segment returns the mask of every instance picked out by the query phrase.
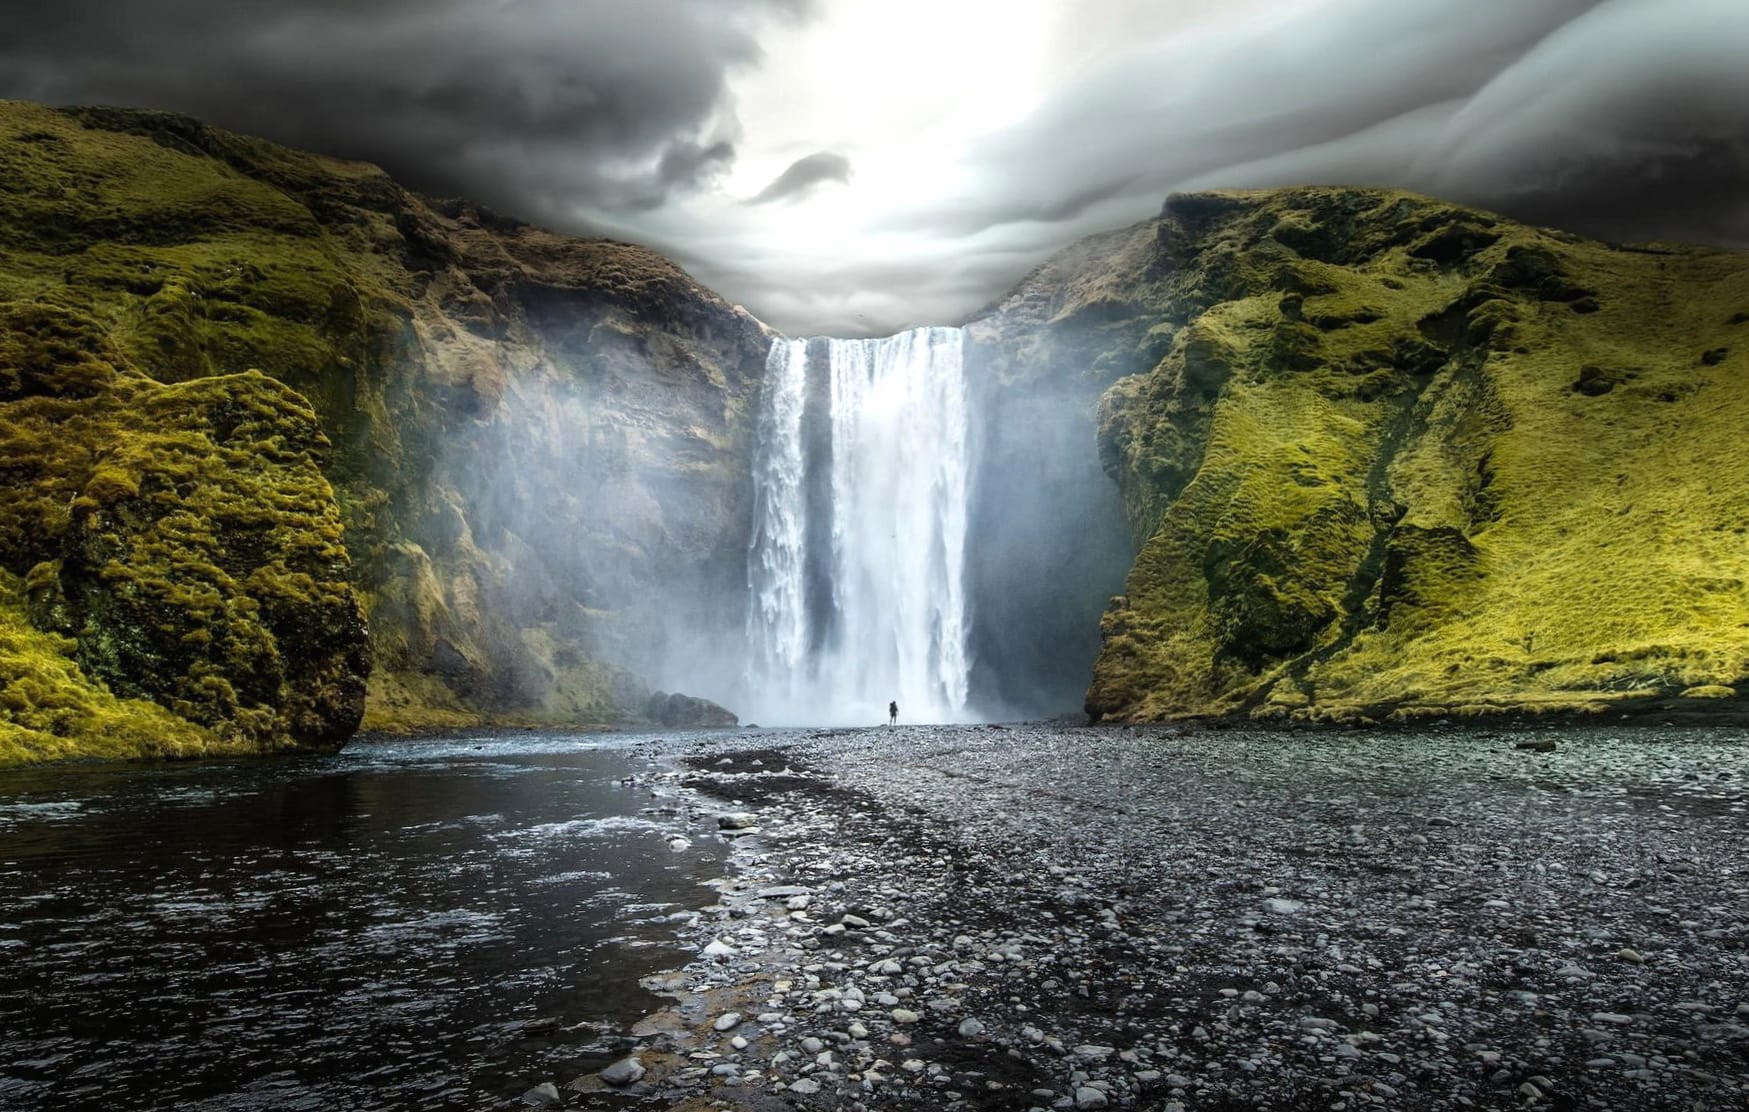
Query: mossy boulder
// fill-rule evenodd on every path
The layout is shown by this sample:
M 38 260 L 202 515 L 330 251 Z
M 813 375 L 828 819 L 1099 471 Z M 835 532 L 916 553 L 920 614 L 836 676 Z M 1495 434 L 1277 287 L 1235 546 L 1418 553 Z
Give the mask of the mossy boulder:
M 46 298 L 0 305 L 0 454 L 8 481 L 0 484 L 0 663 L 9 694 L 0 707 L 0 763 L 78 755 L 151 756 L 336 748 L 355 731 L 363 713 L 369 651 L 336 501 L 320 466 L 330 447 L 309 404 L 284 385 L 255 372 L 164 385 L 140 373 L 89 314 Z

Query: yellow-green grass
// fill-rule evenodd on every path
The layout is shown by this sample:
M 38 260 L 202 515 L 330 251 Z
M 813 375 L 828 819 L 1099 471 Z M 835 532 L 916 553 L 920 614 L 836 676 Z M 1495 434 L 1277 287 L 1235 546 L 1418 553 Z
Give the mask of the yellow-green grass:
M 143 757 L 182 757 L 208 754 L 220 748 L 219 739 L 210 731 L 184 720 L 150 700 L 119 698 L 104 685 L 89 678 L 73 659 L 76 646 L 72 639 L 32 628 L 25 613 L 23 582 L 16 576 L 0 571 L 0 767 L 62 759 L 135 759 Z
M 1546 232 L 1404 194 L 1300 190 L 1190 200 L 1216 209 L 1212 226 L 1180 226 L 1178 291 L 1191 291 L 1170 352 L 1152 372 L 1117 384 L 1103 414 L 1142 547 L 1124 597 L 1112 606 L 1088 704 L 1097 714 L 1134 719 L 1238 713 L 1308 719 L 1600 710 L 1653 699 L 1725 697 L 1749 672 L 1749 458 L 1739 440 L 1749 417 L 1749 257 L 1697 248 L 1619 248 Z M 1320 225 L 1339 226 L 1304 257 L 1289 246 Z

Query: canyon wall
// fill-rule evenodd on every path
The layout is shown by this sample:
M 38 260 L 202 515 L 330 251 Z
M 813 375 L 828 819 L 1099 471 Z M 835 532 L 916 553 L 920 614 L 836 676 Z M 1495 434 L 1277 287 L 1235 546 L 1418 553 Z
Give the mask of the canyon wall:
M 1687 246 L 1603 244 L 1404 193 L 1356 189 L 1290 189 L 1173 197 L 1159 220 L 1075 248 L 1048 266 L 980 325 L 1001 341 L 1011 367 L 1046 366 L 1069 350 L 1056 379 L 1118 377 L 1100 401 L 1099 448 L 1139 550 L 1123 592 L 1108 605 L 1086 709 L 1094 719 L 1155 720 L 1192 716 L 1348 722 L 1553 713 L 1732 714 L 1749 669 L 1749 472 L 1740 437 L 1749 424 L 1749 255 Z
M 650 250 L 547 233 L 469 205 L 409 194 L 376 168 L 292 151 L 165 113 L 0 105 L 0 764 L 67 756 L 162 755 L 334 747 L 356 728 L 731 721 L 721 708 L 650 686 L 730 701 L 742 691 L 758 401 L 773 334 Z M 1413 195 L 1359 188 L 1175 196 L 1159 219 L 1082 241 L 1052 258 L 965 327 L 965 629 L 967 713 L 1002 718 L 1084 709 L 1096 720 L 1198 717 L 1351 722 L 1558 712 L 1734 715 L 1749 666 L 1749 472 L 1739 441 L 1749 422 L 1749 262 L 1743 254 L 1678 246 L 1601 244 Z
M 111 353 L 118 382 L 103 397 L 212 399 L 229 389 L 243 405 L 281 407 L 275 420 L 314 422 L 282 475 L 303 494 L 326 542 L 330 509 L 344 522 L 345 550 L 327 571 L 368 621 L 375 661 L 364 718 L 366 728 L 621 720 L 647 706 L 643 680 L 711 679 L 689 661 L 723 656 L 698 630 L 740 632 L 749 488 L 750 416 L 769 342 L 765 328 L 655 253 L 635 246 L 549 234 L 464 204 L 427 201 L 399 187 L 377 168 L 288 150 L 167 113 L 0 104 L 0 299 L 10 320 L 58 318 L 62 347 Z M 74 599 L 91 598 L 93 566 L 76 558 L 64 508 L 26 521 L 0 551 L 10 635 L 15 625 L 47 698 L 48 673 L 133 692 L 138 669 L 98 646 L 115 631 L 88 605 L 56 632 L 22 622 L 25 581 Z M 35 391 L 34 412 L 0 415 L 13 452 L 4 463 L 9 498 L 47 487 L 77 497 L 94 472 L 48 448 L 67 426 L 42 416 L 51 387 L 6 390 L 1 402 Z M 14 344 L 0 350 L 0 383 L 31 377 L 34 356 Z M 166 596 L 165 624 L 179 629 L 210 600 Z M 267 747 L 326 734 L 284 727 L 252 733 Z M 362 657 L 348 665 L 347 689 L 365 683 Z M 299 469 L 317 464 L 326 482 L 318 492 Z M 47 746 L 34 729 L 13 758 Z M 177 696 L 140 689 L 180 716 Z M 202 658 L 224 672 L 217 641 Z

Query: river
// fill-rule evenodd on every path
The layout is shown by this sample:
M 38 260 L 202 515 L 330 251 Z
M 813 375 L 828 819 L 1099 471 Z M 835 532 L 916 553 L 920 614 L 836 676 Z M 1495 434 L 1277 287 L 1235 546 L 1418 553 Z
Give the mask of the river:
M 714 897 L 702 882 L 721 873 L 723 851 L 714 838 L 669 844 L 688 824 L 686 800 L 660 777 L 655 738 L 499 735 L 443 741 L 361 741 L 332 757 L 173 765 L 73 767 L 8 772 L 0 781 L 0 1108 L 70 1107 L 288 1110 L 517 1107 L 529 1086 L 566 1080 L 612 1060 L 629 1025 L 661 1002 L 638 986 L 640 977 L 681 964 L 680 921 Z

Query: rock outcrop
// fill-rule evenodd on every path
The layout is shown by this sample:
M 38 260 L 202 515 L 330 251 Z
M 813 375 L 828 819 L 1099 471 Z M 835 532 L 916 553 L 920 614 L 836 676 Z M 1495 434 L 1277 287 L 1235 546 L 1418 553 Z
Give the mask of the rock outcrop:
M 1016 368 L 1111 383 L 1100 406 L 1099 444 L 1139 549 L 1124 592 L 1109 604 L 1086 709 L 1094 719 L 1151 720 L 1200 715 L 1347 721 L 1469 715 L 1728 707 L 1749 672 L 1749 471 L 1739 434 L 1749 423 L 1749 255 L 1694 247 L 1605 245 L 1404 193 L 1350 188 L 1174 196 L 1159 220 L 1082 245 L 1047 265 L 980 325 Z
M 0 532 L 0 764 L 67 756 L 162 756 L 336 748 L 355 732 L 364 710 L 370 648 L 342 537 L 341 514 L 320 467 L 330 448 L 313 410 L 289 388 L 254 371 L 165 385 L 143 376 L 112 343 L 96 319 L 51 298 L 0 304 Z
M 671 262 L 644 248 L 546 233 L 462 203 L 433 202 L 402 189 L 375 167 L 295 152 L 171 114 L 0 103 L 0 301 L 75 313 L 127 367 L 125 405 L 150 395 L 191 399 L 246 387 L 314 418 L 333 449 L 315 453 L 343 519 L 351 588 L 369 620 L 375 658 L 364 725 L 387 729 L 500 722 L 608 722 L 643 710 L 622 700 L 629 669 L 660 683 L 671 636 L 683 629 L 688 648 L 709 654 L 709 630 L 737 630 L 750 494 L 749 415 L 769 341 L 759 322 L 700 287 Z M 118 502 L 110 533 L 66 536 L 67 549 L 7 556 L 7 574 L 36 583 L 35 560 L 106 561 L 112 543 L 149 546 L 139 508 Z M 80 668 L 175 710 L 184 695 L 150 688 L 145 649 L 131 641 L 100 650 L 81 641 Z M 158 624 L 80 581 L 68 594 L 68 614 L 108 613 L 144 632 Z M 36 426 L 1 419 L 0 434 L 17 441 L 56 435 L 56 417 Z M 231 678 L 244 706 L 269 684 Z M 314 723 L 332 711 L 313 706 L 284 716 Z M 55 633 L 39 622 L 18 636 Z M 139 468 L 182 465 L 140 458 Z
M 651 723 L 669 728 L 712 728 L 733 727 L 738 725 L 738 717 L 727 709 L 709 700 L 677 693 L 656 692 L 651 695 L 644 708 L 644 715 Z

